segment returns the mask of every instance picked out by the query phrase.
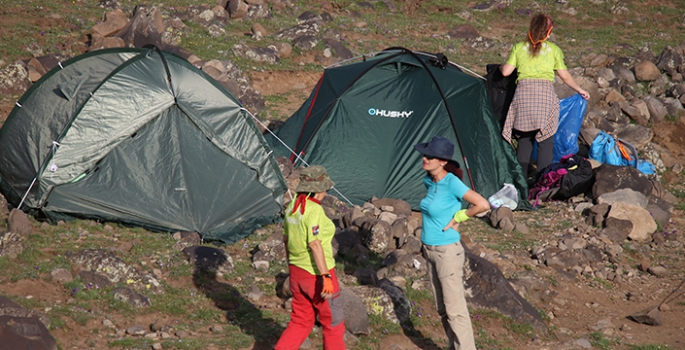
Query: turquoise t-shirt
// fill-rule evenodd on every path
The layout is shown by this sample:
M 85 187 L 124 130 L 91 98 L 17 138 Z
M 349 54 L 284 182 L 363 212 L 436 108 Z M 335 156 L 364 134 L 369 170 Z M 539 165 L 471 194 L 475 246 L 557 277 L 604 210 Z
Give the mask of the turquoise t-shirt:
M 534 57 L 530 55 L 530 43 L 526 41 L 517 43 L 513 46 L 509 57 L 506 63 L 516 67 L 517 71 L 517 82 L 522 79 L 545 79 L 554 82 L 555 70 L 566 70 L 567 68 L 564 62 L 564 55 L 560 48 L 555 44 L 547 41 L 543 42 L 538 55 Z
M 455 213 L 462 209 L 462 201 L 463 197 L 469 189 L 460 179 L 451 173 L 448 173 L 445 177 L 436 183 L 429 175 L 424 178 L 424 184 L 427 189 L 427 193 L 420 203 L 420 208 L 422 215 L 422 229 L 421 240 L 424 244 L 436 246 L 450 244 L 460 241 L 460 236 L 459 232 L 451 228 L 443 232 L 442 230 L 450 221 Z

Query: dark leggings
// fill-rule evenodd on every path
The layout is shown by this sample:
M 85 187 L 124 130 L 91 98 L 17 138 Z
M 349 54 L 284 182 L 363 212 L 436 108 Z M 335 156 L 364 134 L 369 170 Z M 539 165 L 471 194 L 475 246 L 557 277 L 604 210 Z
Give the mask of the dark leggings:
M 530 164 L 533 147 L 538 130 L 526 132 L 522 132 L 514 129 L 513 132 L 514 137 L 518 139 L 517 158 L 523 169 L 523 173 L 526 179 L 528 178 L 528 168 Z M 539 171 L 543 169 L 553 162 L 553 157 L 554 135 L 538 143 L 537 162 L 537 170 Z

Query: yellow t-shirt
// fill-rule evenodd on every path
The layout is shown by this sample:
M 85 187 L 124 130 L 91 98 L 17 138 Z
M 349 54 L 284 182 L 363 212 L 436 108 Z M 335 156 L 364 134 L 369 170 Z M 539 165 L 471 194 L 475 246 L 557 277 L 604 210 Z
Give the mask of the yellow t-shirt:
M 291 213 L 294 205 L 296 201 L 294 199 L 288 206 L 284 220 L 284 235 L 288 238 L 287 242 L 289 255 L 289 263 L 305 270 L 315 275 L 325 273 L 328 271 L 319 272 L 317 268 L 308 245 L 311 241 L 320 240 L 323 249 L 327 267 L 331 269 L 336 266 L 332 251 L 332 239 L 335 233 L 335 226 L 331 220 L 326 216 L 322 206 L 309 198 L 306 202 L 304 215 L 300 213 L 300 207 L 295 213 Z
M 530 43 L 526 41 L 518 43 L 513 46 L 506 63 L 515 66 L 517 70 L 517 82 L 522 79 L 545 79 L 554 82 L 555 70 L 566 70 L 567 68 L 564 62 L 564 55 L 560 48 L 555 44 L 547 41 L 543 42 L 538 55 L 534 57 L 530 55 Z

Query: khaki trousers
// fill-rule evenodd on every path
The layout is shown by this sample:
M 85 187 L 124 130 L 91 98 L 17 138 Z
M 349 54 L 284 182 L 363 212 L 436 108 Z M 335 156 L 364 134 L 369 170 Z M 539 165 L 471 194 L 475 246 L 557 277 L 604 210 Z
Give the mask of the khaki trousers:
M 440 246 L 434 246 L 424 245 L 423 253 L 427 262 L 428 274 L 430 278 L 436 303 L 436 307 L 449 341 L 449 348 L 457 350 L 476 350 L 471 322 L 465 298 L 463 280 L 463 268 L 465 260 L 464 249 L 460 242 Z

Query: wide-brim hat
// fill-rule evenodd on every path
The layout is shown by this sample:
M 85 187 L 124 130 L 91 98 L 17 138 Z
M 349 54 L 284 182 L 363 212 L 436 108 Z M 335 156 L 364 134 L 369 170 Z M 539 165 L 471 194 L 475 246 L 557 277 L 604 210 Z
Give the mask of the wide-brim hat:
M 454 144 L 449 140 L 441 136 L 434 136 L 429 142 L 421 143 L 415 145 L 414 149 L 423 155 L 437 158 L 449 161 L 454 161 L 452 157 L 454 153 Z
M 296 192 L 309 193 L 313 193 L 326 192 L 334 186 L 334 182 L 330 178 L 326 170 L 323 166 L 313 165 L 300 170 L 300 181 L 296 189 Z

